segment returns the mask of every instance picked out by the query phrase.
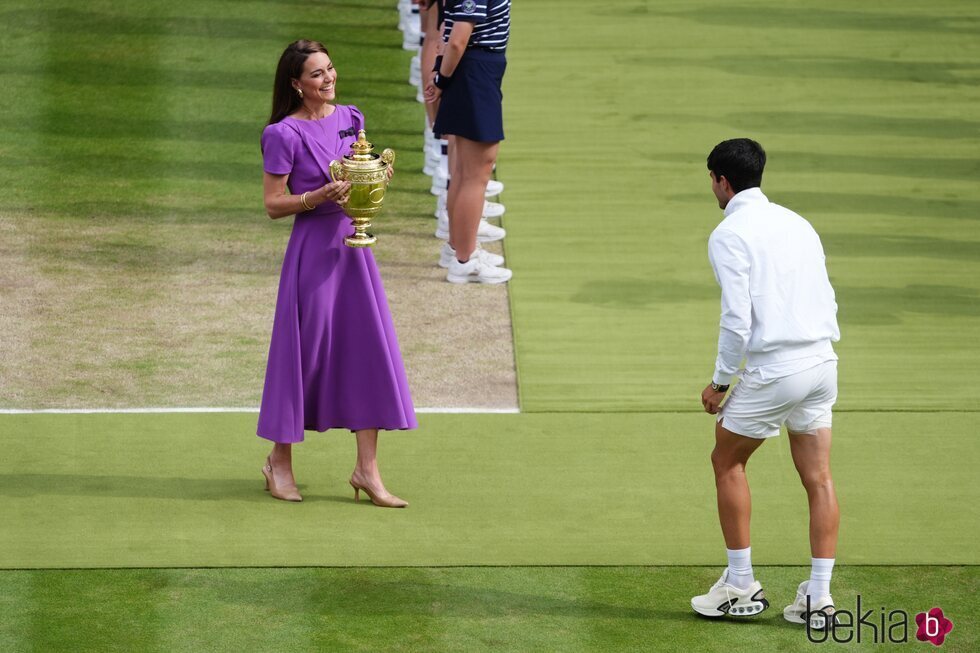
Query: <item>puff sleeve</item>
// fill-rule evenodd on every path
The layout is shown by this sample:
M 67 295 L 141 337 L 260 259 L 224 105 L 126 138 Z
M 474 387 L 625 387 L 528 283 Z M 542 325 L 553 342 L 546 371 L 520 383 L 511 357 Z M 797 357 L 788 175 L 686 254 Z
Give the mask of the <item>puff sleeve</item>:
M 298 138 L 294 131 L 281 123 L 269 124 L 264 130 L 261 139 L 261 146 L 263 158 L 263 168 L 265 172 L 275 175 L 291 174 Z

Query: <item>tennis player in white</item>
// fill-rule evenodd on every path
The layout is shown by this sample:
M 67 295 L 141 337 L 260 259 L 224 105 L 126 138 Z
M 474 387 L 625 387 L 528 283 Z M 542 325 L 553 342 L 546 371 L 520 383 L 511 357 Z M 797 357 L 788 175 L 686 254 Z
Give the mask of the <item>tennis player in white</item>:
M 793 458 L 809 500 L 812 567 L 810 579 L 799 586 L 795 601 L 783 610 L 786 620 L 824 629 L 834 609 L 829 587 L 836 551 L 840 515 L 830 470 L 831 410 L 837 396 L 837 358 L 831 343 L 839 340 L 835 296 L 828 277 L 822 243 L 811 225 L 797 214 L 768 200 L 760 188 L 766 157 L 762 146 L 749 139 L 733 139 L 717 144 L 707 159 L 714 194 L 726 216 L 709 237 L 709 257 L 721 291 L 721 320 L 714 376 L 701 397 L 705 412 L 718 415 L 715 431 L 716 443 L 711 458 L 715 473 L 719 516 L 728 554 L 728 566 L 717 583 L 705 594 L 692 598 L 692 608 L 701 615 L 740 617 L 758 615 L 769 606 L 760 583 L 754 578 L 751 560 L 750 535 L 751 498 L 744 467 L 752 453 L 786 424 Z M 736 374 L 740 380 L 722 406 L 723 400 Z

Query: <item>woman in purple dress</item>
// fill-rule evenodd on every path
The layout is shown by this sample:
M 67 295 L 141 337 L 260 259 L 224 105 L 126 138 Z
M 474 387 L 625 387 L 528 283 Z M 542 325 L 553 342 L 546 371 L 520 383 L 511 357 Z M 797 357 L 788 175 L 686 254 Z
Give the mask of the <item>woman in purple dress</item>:
M 342 239 L 352 233 L 352 223 L 341 207 L 349 195 L 350 182 L 330 180 L 328 163 L 348 153 L 365 121 L 356 107 L 333 104 L 337 74 L 326 48 L 316 41 L 299 40 L 289 45 L 280 59 L 276 73 L 272 116 L 261 138 L 264 166 L 264 205 L 271 219 L 296 215 L 283 263 L 257 434 L 276 443 L 262 470 L 270 494 L 279 499 L 301 502 L 291 467 L 291 445 L 304 440 L 304 430 L 348 429 L 356 434 L 357 462 L 350 480 L 357 500 L 362 489 L 377 506 L 404 507 L 408 504 L 387 491 L 381 479 L 376 458 L 378 430 L 412 429 L 418 426 L 385 293 L 371 249 L 346 247 Z

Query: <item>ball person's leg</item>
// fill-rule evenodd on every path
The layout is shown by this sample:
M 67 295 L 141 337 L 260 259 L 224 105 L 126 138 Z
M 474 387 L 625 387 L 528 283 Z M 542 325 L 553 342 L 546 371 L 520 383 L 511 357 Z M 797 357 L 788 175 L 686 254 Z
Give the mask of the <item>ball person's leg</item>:
M 477 234 L 483 213 L 485 189 L 492 173 L 492 169 L 499 149 L 499 142 L 485 142 L 475 141 L 456 135 L 454 157 L 457 163 L 453 172 L 449 199 L 454 201 L 449 210 L 450 226 L 450 241 L 457 253 L 457 259 L 466 262 L 477 246 Z M 453 186 L 456 191 L 454 197 Z
M 808 497 L 810 517 L 810 541 L 813 558 L 835 558 L 840 518 L 838 504 L 831 473 L 830 460 L 832 433 L 831 428 L 818 428 L 815 434 L 796 433 L 790 432 L 789 437 L 793 460 Z
M 745 472 L 745 466 L 750 456 L 765 440 L 743 436 L 723 428 L 723 422 L 718 422 L 715 429 L 716 445 L 710 456 L 715 476 L 719 518 L 727 549 L 744 549 L 750 546 L 751 495 Z
M 459 169 L 459 159 L 456 147 L 456 137 L 452 135 L 445 136 L 447 143 L 447 152 L 450 180 L 446 202 L 446 208 L 449 220 L 449 243 L 455 250 L 453 221 L 453 217 L 456 213 L 456 205 L 461 185 L 460 181 L 452 181 L 462 179 L 462 173 Z

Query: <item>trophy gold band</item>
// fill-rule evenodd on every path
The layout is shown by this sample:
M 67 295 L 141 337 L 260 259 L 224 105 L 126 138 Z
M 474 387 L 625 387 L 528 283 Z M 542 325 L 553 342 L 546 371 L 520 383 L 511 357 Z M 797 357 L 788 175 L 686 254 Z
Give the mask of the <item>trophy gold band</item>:
M 349 181 L 351 185 L 349 199 L 342 207 L 352 220 L 355 232 L 343 240 L 346 246 L 353 247 L 369 247 L 377 242 L 377 238 L 366 231 L 371 225 L 371 220 L 381 211 L 388 182 L 388 171 L 395 159 L 394 150 L 386 149 L 379 155 L 373 152 L 373 145 L 367 141 L 365 131 L 360 129 L 357 141 L 351 146 L 352 154 L 345 155 L 342 160 L 332 160 L 329 165 L 330 174 L 334 181 Z

